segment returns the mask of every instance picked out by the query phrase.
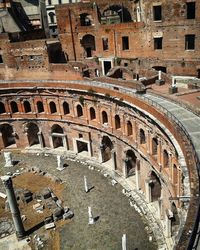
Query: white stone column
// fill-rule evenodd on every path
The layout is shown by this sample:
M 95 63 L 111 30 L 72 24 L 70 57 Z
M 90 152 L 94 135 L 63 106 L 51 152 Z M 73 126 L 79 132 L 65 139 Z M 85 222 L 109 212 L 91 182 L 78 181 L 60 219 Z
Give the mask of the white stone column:
M 127 249 L 126 246 L 126 234 L 123 234 L 122 239 L 122 250 L 126 250 Z
M 11 152 L 4 152 L 5 164 L 4 166 L 7 167 L 13 167 L 13 164 Z
M 89 220 L 88 224 L 95 224 L 95 222 L 92 214 L 91 207 L 88 207 L 88 212 Z
M 62 156 L 58 155 L 57 156 L 57 170 L 61 171 L 64 170 L 64 158 Z

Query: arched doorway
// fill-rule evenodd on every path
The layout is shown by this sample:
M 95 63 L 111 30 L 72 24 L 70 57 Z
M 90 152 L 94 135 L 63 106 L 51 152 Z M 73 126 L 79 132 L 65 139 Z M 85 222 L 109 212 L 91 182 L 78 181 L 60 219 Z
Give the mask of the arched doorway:
M 92 57 L 93 55 L 93 51 L 97 50 L 96 49 L 95 41 L 95 37 L 93 35 L 89 34 L 88 34 L 84 36 L 83 37 L 81 41 L 81 44 L 84 49 L 86 53 L 86 57 Z
M 111 152 L 113 148 L 113 144 L 109 137 L 107 136 L 103 136 L 101 144 L 101 148 L 102 162 L 105 162 L 111 159 Z
M 115 129 L 120 129 L 121 128 L 121 124 L 119 115 L 115 115 Z
M 63 129 L 60 125 L 56 124 L 54 124 L 51 129 L 52 143 L 53 148 L 63 147 L 67 147 L 66 137 L 65 137 Z
M 125 163 L 126 171 L 126 177 L 128 177 L 134 175 L 136 170 L 136 162 L 137 158 L 135 154 L 132 150 L 128 150 L 126 153 Z
M 90 119 L 92 120 L 96 119 L 96 113 L 94 108 L 92 106 L 90 109 Z
M 161 195 L 161 183 L 158 177 L 155 172 L 152 171 L 150 177 L 149 185 L 150 187 L 151 202 L 158 201 L 160 199 Z
M 29 145 L 30 146 L 36 145 L 41 143 L 40 142 L 38 136 L 39 129 L 37 124 L 33 123 L 28 123 L 27 126 L 27 133 Z
M 0 126 L 0 132 L 2 135 L 2 141 L 5 149 L 7 147 L 14 146 L 15 148 L 16 144 L 13 128 L 11 125 L 7 124 L 3 124 L 1 125 Z

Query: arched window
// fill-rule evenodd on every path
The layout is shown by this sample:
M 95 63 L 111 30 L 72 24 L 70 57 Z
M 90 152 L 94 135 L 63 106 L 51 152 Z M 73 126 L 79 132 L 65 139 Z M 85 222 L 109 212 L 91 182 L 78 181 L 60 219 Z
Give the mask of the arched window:
M 29 146 L 33 146 L 34 145 L 39 144 L 39 140 L 38 135 L 39 129 L 37 124 L 31 122 L 27 124 L 27 133 L 29 144 Z
M 83 116 L 83 110 L 81 105 L 77 105 L 77 116 L 79 117 Z
M 57 112 L 57 109 L 55 103 L 52 101 L 49 103 L 51 115 L 53 113 L 55 113 Z
M 121 128 L 120 118 L 119 115 L 115 115 L 115 129 L 117 129 Z
M 102 113 L 102 120 L 103 124 L 108 123 L 108 117 L 106 112 L 104 110 Z
M 83 37 L 81 41 L 81 44 L 83 47 L 85 51 L 86 55 L 86 57 L 92 57 L 93 53 L 94 50 L 95 52 L 96 48 L 95 41 L 95 37 L 92 35 L 88 34 L 84 36 Z
M 132 124 L 129 120 L 127 123 L 127 135 L 129 136 L 133 134 Z
M 101 143 L 101 148 L 102 158 L 102 162 L 105 162 L 111 159 L 111 152 L 114 146 L 111 140 L 108 136 L 103 136 Z
M 5 107 L 4 103 L 0 102 L 0 114 L 7 112 L 5 111 Z
M 150 180 L 151 196 L 151 202 L 158 201 L 161 196 L 161 184 L 160 180 L 156 174 L 156 173 L 152 171 L 150 176 Z
M 128 150 L 126 153 L 126 156 L 125 163 L 127 170 L 126 168 L 127 176 L 127 177 L 135 174 L 136 162 L 137 158 L 135 154 L 132 150 Z
M 54 24 L 55 22 L 55 13 L 53 12 L 49 12 L 50 23 Z
M 145 133 L 143 129 L 140 129 L 140 144 L 145 144 L 146 142 L 146 138 Z
M 152 155 L 157 155 L 158 146 L 158 142 L 157 138 L 153 138 L 152 141 Z
M 69 108 L 69 104 L 67 102 L 63 102 L 63 109 L 64 115 L 71 113 L 70 112 Z
M 40 101 L 37 102 L 37 107 L 38 113 L 40 113 L 44 112 L 44 107 L 42 102 Z
M 28 101 L 24 101 L 24 109 L 25 113 L 31 112 L 31 106 L 29 102 Z
M 94 108 L 92 106 L 90 109 L 90 119 L 92 120 L 96 119 L 96 113 Z
M 11 109 L 12 113 L 16 113 L 20 111 L 18 111 L 18 106 L 16 102 L 14 101 L 13 101 L 9 104 L 11 105 Z
M 166 150 L 164 150 L 163 153 L 163 167 L 165 168 L 169 167 L 169 156 Z

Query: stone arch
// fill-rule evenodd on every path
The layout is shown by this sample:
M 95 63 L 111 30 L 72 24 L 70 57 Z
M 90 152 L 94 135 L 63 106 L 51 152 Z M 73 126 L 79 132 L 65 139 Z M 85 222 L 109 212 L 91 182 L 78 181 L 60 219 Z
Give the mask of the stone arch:
M 169 166 L 169 155 L 166 149 L 164 149 L 163 154 L 163 166 L 164 168 L 168 168 Z
M 130 22 L 132 21 L 132 17 L 128 9 L 122 5 L 115 4 L 117 5 L 110 5 L 106 7 L 103 11 L 101 19 L 101 22 L 105 22 L 104 20 L 105 18 L 107 22 L 106 23 L 112 23 L 112 19 L 116 20 L 115 21 L 115 23 L 123 23 Z
M 120 129 L 121 128 L 121 124 L 119 115 L 115 115 L 115 129 Z
M 106 111 L 102 111 L 102 122 L 103 124 L 107 124 L 108 122 L 108 116 Z
M 63 103 L 63 111 L 64 115 L 71 113 L 70 112 L 69 105 L 65 100 Z
M 37 124 L 30 122 L 32 123 L 28 123 L 26 127 L 27 129 L 27 134 L 29 145 L 30 146 L 32 146 L 40 143 L 39 140 L 38 136 L 39 130 L 39 128 Z
M 31 106 L 29 102 L 30 101 L 25 100 L 27 101 L 24 101 L 23 106 L 24 104 L 24 112 L 26 113 L 31 112 Z
M 13 127 L 11 125 L 7 124 L 1 124 L 0 127 L 0 132 L 2 136 L 2 138 L 3 144 L 5 148 L 16 144 L 16 142 L 14 134 Z
M 127 150 L 126 155 L 125 162 L 126 172 L 126 176 L 128 177 L 134 175 L 136 170 L 136 164 L 137 158 L 135 154 L 132 150 Z
M 49 104 L 50 109 L 50 113 L 53 114 L 53 113 L 57 113 L 57 110 L 55 102 L 51 101 Z
M 153 170 L 150 175 L 150 182 L 149 180 L 150 191 L 151 199 L 150 197 L 151 202 L 158 201 L 161 197 L 161 191 L 162 189 L 160 180 L 156 173 Z
M 93 51 L 97 50 L 96 49 L 95 38 L 94 36 L 90 34 L 87 34 L 83 36 L 81 42 L 81 44 L 85 51 L 86 55 L 86 57 L 92 57 L 93 53 Z
M 81 13 L 80 16 L 80 25 L 83 26 L 91 26 L 92 24 L 91 18 L 90 14 L 86 13 Z
M 2 102 L 0 102 L 0 114 L 2 114 L 6 112 L 4 103 Z
M 38 101 L 36 105 L 37 105 L 37 109 L 38 113 L 40 113 L 44 112 L 44 107 L 42 102 L 40 101 Z
M 139 131 L 140 144 L 145 144 L 146 142 L 146 136 L 144 130 L 141 128 Z
M 79 103 L 76 107 L 77 115 L 79 117 L 83 116 L 83 109 L 81 105 Z
M 92 107 L 90 107 L 90 119 L 92 120 L 96 119 L 96 112 L 94 108 Z
M 111 159 L 111 152 L 113 148 L 113 144 L 111 140 L 108 136 L 103 136 L 101 143 L 101 150 L 102 158 L 102 162 L 105 162 Z
M 152 137 L 152 155 L 156 156 L 158 153 L 158 140 L 155 136 L 153 139 Z
M 129 121 L 127 121 L 127 135 L 129 136 L 133 135 L 133 130 L 132 123 Z
M 63 129 L 60 125 L 56 124 L 54 124 L 51 129 L 51 134 L 52 138 L 53 148 L 63 147 L 64 145 L 63 141 L 64 133 Z
M 17 103 L 15 101 L 11 101 L 11 103 L 10 104 L 12 113 L 16 113 L 19 112 Z

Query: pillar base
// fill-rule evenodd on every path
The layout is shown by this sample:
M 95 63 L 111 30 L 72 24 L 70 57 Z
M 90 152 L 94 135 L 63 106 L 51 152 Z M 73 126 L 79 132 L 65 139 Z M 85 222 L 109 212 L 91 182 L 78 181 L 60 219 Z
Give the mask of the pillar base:
M 178 92 L 178 88 L 176 87 L 169 87 L 169 94 L 173 94 Z
M 157 80 L 155 81 L 156 85 L 160 86 L 165 84 L 165 81 L 163 80 Z

